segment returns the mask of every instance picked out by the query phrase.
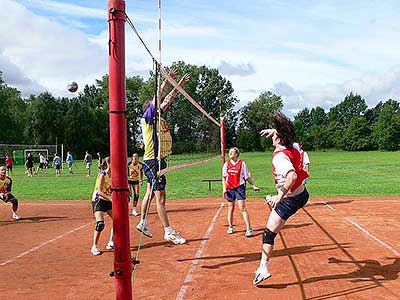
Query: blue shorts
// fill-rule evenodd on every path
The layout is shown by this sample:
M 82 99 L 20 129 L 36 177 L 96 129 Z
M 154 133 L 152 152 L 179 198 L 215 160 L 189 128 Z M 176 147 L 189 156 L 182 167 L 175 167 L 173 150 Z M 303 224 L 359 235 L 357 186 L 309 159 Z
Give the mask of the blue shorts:
M 157 177 L 158 165 L 158 160 L 156 159 L 150 159 L 152 160 L 147 160 L 143 161 L 143 170 L 149 184 L 153 184 L 154 181 L 154 186 L 153 190 L 157 191 L 161 191 L 165 190 L 166 184 L 166 179 L 165 175 L 163 175 L 159 177 Z M 166 167 L 166 163 L 164 159 L 161 159 L 161 170 L 165 169 Z
M 279 202 L 275 209 L 276 213 L 283 219 L 286 220 L 294 214 L 301 208 L 305 206 L 309 198 L 309 194 L 307 190 L 305 188 L 304 191 L 301 193 L 293 197 L 284 198 L 281 202 Z
M 225 198 L 227 201 L 244 200 L 246 199 L 246 189 L 245 184 L 243 184 L 238 187 L 234 189 L 227 189 L 226 191 Z

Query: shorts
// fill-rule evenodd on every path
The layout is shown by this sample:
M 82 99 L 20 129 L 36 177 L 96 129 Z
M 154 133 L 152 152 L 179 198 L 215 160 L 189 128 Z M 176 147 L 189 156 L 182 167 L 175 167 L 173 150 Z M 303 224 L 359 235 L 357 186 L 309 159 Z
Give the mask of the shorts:
M 158 165 L 158 160 L 156 159 L 150 159 L 152 160 L 147 160 L 143 161 L 143 171 L 147 178 L 147 182 L 151 184 L 154 182 L 154 186 L 153 190 L 157 191 L 161 191 L 165 190 L 166 184 L 166 179 L 165 175 L 163 175 L 159 177 L 157 177 Z M 166 168 L 166 164 L 165 159 L 161 159 L 161 170 L 165 169 Z
M 14 207 L 18 208 L 18 201 L 13 194 L 9 193 L 11 194 L 8 194 L 7 200 L 5 200 L 2 198 L 0 198 L 3 202 L 7 203 L 10 202 L 12 203 Z
M 283 198 L 281 202 L 279 202 L 275 209 L 276 213 L 283 219 L 286 220 L 294 214 L 301 208 L 305 206 L 308 201 L 309 197 L 309 193 L 305 188 L 304 191 L 301 193 L 293 197 Z
M 92 162 L 87 162 L 86 165 L 86 169 L 90 169 L 92 164 Z
M 40 169 L 42 169 L 46 166 L 45 165 L 44 163 L 40 163 L 39 166 Z
M 239 200 L 245 200 L 246 198 L 246 188 L 244 183 L 236 188 L 232 189 L 228 189 L 226 190 L 225 199 L 230 202 L 232 201 Z
M 133 185 L 138 185 L 139 184 L 139 180 L 128 180 L 128 184 Z
M 26 166 L 26 168 L 30 169 L 28 168 L 33 168 L 33 163 L 27 163 Z
M 55 166 L 56 170 L 60 170 L 61 169 L 61 165 L 60 164 L 56 164 Z
M 7 170 L 12 171 L 13 170 L 13 166 L 7 166 Z
M 110 210 L 112 210 L 112 202 L 110 201 L 104 200 L 102 199 L 98 198 L 94 201 L 92 201 L 92 209 L 94 214 L 97 211 L 106 212 Z

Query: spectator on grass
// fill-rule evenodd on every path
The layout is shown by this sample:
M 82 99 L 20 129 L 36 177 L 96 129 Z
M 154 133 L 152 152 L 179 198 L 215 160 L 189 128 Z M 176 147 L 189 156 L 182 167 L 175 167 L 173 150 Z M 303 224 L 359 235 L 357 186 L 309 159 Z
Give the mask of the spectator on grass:
M 34 162 L 33 157 L 30 152 L 29 154 L 28 152 L 26 159 L 26 164 L 25 162 L 26 168 L 26 172 L 27 170 L 28 177 L 32 177 L 33 176 Z
M 8 202 L 12 203 L 12 218 L 17 220 L 21 218 L 20 217 L 17 213 L 18 207 L 18 201 L 12 193 L 12 179 L 8 176 L 6 176 L 6 169 L 3 165 L 0 168 L 0 198 L 3 202 L 8 203 Z
M 136 216 L 140 215 L 138 211 L 137 210 L 137 206 L 139 198 L 139 184 L 143 186 L 143 168 L 142 163 L 139 162 L 138 156 L 137 152 L 132 155 L 132 160 L 128 162 L 128 176 L 129 194 L 131 199 L 133 193 L 132 210 L 132 215 Z
M 100 172 L 101 170 L 102 160 L 101 153 L 99 152 L 97 152 L 98 160 L 97 162 L 98 166 Z
M 7 177 L 8 176 L 13 175 L 13 158 L 10 156 L 6 156 L 5 162 L 7 170 L 6 168 Z
M 87 174 L 88 178 L 91 174 L 91 168 L 92 162 L 92 158 L 91 154 L 88 153 L 88 151 L 86 151 L 84 159 L 84 163 L 86 164 Z
M 238 147 L 234 147 L 229 150 L 229 156 L 230 160 L 225 162 L 223 166 L 222 173 L 223 181 L 222 179 L 224 197 L 228 202 L 228 227 L 227 234 L 234 234 L 233 220 L 235 205 L 235 201 L 237 200 L 239 208 L 241 212 L 246 225 L 245 237 L 251 237 L 253 234 L 253 230 L 250 221 L 250 217 L 245 204 L 246 196 L 246 180 L 253 186 L 254 191 L 258 192 L 261 190 L 255 184 L 252 178 L 245 162 L 239 159 L 240 153 Z
M 166 200 L 166 194 L 165 190 L 166 184 L 166 180 L 165 175 L 159 176 L 158 172 L 166 167 L 165 157 L 172 152 L 172 138 L 167 125 L 164 119 L 160 118 L 161 128 L 157 128 L 159 125 L 154 123 L 156 113 L 155 98 L 145 101 L 143 107 L 144 113 L 141 119 L 141 125 L 145 152 L 144 154 L 143 169 L 147 179 L 147 186 L 146 193 L 143 200 L 141 208 L 141 219 L 136 228 L 146 236 L 153 237 L 148 227 L 146 218 L 148 209 L 151 200 L 155 195 L 158 215 L 164 228 L 164 239 L 175 244 L 183 244 L 187 241 L 171 227 L 169 222 L 165 204 Z M 161 86 L 161 92 L 160 107 L 162 111 L 166 110 L 179 92 L 175 87 L 161 102 L 167 89 L 168 81 L 165 79 Z M 179 86 L 183 86 L 190 78 L 189 74 L 185 74 L 179 82 Z M 173 68 L 169 74 L 174 80 L 177 76 L 177 71 Z M 159 133 L 159 141 L 156 137 L 157 130 Z M 160 149 L 160 157 L 158 157 L 158 149 Z M 161 166 L 159 171 L 159 161 Z
M 66 161 L 70 175 L 74 174 L 73 173 L 72 166 L 73 168 L 73 161 L 74 163 L 72 153 L 69 151 L 67 151 Z
M 111 196 L 112 192 L 111 187 L 111 177 L 110 158 L 106 157 L 103 162 L 102 166 L 102 171 L 98 175 L 96 181 L 95 188 L 92 197 L 92 207 L 94 216 L 96 221 L 96 225 L 93 236 L 93 244 L 91 248 L 91 253 L 96 256 L 101 254 L 98 244 L 100 237 L 101 233 L 104 229 L 105 225 L 104 221 L 106 212 L 112 219 L 112 200 Z M 113 235 L 113 229 L 111 228 L 109 241 L 106 245 L 106 249 L 110 250 L 114 248 Z
M 304 180 L 308 175 L 303 169 L 303 164 L 298 144 L 294 143 L 296 138 L 295 130 L 292 122 L 283 113 L 278 113 L 272 117 L 275 129 L 265 129 L 260 132 L 262 136 L 271 137 L 275 150 L 272 155 L 272 170 L 274 177 L 277 190 L 277 195 L 271 196 L 267 195 L 265 203 L 270 205 L 271 210 L 263 236 L 262 256 L 259 267 L 257 268 L 253 284 L 255 285 L 272 276 L 268 269 L 268 265 L 272 254 L 275 237 L 283 227 L 288 219 L 300 209 L 305 206 L 309 198 L 309 195 L 304 185 Z
M 61 158 L 56 154 L 55 154 L 53 159 L 53 163 L 55 167 L 56 172 L 56 176 L 60 176 L 60 174 L 62 167 L 61 162 L 62 164 Z

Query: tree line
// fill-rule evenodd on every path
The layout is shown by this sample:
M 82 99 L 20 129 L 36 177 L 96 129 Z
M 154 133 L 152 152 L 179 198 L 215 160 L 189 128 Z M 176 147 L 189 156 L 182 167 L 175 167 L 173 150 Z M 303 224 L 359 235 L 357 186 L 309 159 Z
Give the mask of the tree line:
M 75 98 L 55 97 L 48 92 L 23 98 L 21 92 L 5 84 L 0 71 L 0 118 L 0 143 L 19 144 L 64 144 L 65 148 L 74 152 L 77 157 L 82 156 L 86 150 L 92 153 L 98 152 L 109 153 L 108 78 L 107 74 L 92 85 L 86 85 Z M 374 108 L 368 108 L 364 99 L 359 95 L 350 93 L 340 103 L 326 111 L 320 107 L 302 109 L 293 119 L 299 141 L 305 149 L 314 150 L 336 149 L 352 151 L 373 150 L 398 150 L 400 143 L 400 103 L 394 100 L 381 101 Z M 213 117 L 218 120 L 222 115 L 225 122 L 225 138 L 227 147 L 236 146 L 245 151 L 263 151 L 271 147 L 270 141 L 259 136 L 260 130 L 270 126 L 271 116 L 285 107 L 281 97 L 269 91 L 262 92 L 258 97 L 239 110 L 236 106 L 239 101 L 234 95 L 232 84 L 222 76 L 217 69 L 177 62 L 170 66 L 177 69 L 181 77 L 185 73 L 191 74 L 191 79 L 185 86 L 185 90 Z M 198 110 L 181 95 L 178 95 L 164 116 L 169 126 L 173 139 L 173 153 L 199 152 L 217 150 L 219 146 L 219 128 L 202 115 Z M 140 123 L 143 102 L 155 94 L 155 75 L 151 72 L 147 81 L 139 76 L 126 77 L 126 113 L 128 137 L 128 153 L 138 152 L 142 154 Z

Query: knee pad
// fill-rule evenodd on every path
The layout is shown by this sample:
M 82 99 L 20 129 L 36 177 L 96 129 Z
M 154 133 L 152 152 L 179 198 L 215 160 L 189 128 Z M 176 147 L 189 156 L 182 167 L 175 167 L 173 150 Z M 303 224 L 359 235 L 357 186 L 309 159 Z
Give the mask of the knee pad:
M 139 194 L 134 194 L 134 201 L 136 201 L 136 203 L 139 199 Z
M 275 245 L 274 244 L 274 240 L 277 234 L 271 231 L 267 228 L 264 229 L 263 238 L 263 244 Z
M 104 221 L 97 221 L 95 230 L 98 232 L 102 232 L 104 229 L 105 225 Z
M 18 207 L 18 200 L 16 198 L 12 198 L 8 201 L 12 203 L 13 207 L 13 208 L 17 209 Z

